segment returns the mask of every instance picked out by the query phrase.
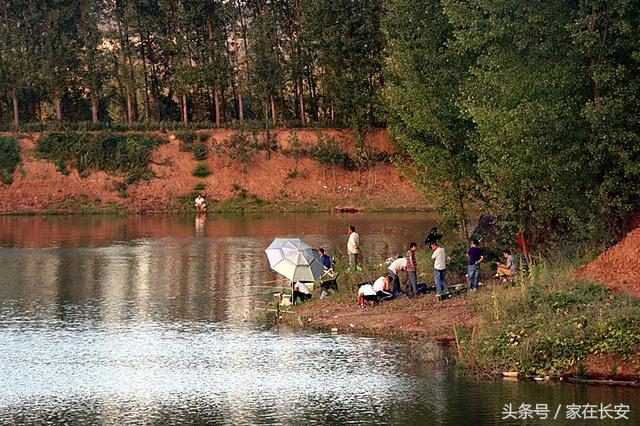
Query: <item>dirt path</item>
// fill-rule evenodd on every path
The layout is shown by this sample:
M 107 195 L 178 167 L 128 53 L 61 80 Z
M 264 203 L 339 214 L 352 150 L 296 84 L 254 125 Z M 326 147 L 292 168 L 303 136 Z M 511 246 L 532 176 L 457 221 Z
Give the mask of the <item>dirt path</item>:
M 335 328 L 340 332 L 360 333 L 370 335 L 386 337 L 427 338 L 435 338 L 441 341 L 451 341 L 455 339 L 453 326 L 473 327 L 479 319 L 468 312 L 467 305 L 467 296 L 457 296 L 451 299 L 440 302 L 436 301 L 434 295 L 424 295 L 411 299 L 403 298 L 361 308 L 355 303 L 355 299 L 351 302 L 326 299 L 298 307 L 295 315 L 299 316 L 302 322 L 308 326 L 328 331 Z

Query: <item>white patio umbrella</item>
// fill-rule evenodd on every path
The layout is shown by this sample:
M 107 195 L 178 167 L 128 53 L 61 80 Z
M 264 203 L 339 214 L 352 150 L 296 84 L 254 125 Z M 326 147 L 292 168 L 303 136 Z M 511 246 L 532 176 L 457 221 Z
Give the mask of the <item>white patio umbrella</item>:
M 318 251 L 298 238 L 276 238 L 265 251 L 269 260 L 270 265 L 273 270 L 291 281 L 314 282 L 323 275 L 323 267 Z

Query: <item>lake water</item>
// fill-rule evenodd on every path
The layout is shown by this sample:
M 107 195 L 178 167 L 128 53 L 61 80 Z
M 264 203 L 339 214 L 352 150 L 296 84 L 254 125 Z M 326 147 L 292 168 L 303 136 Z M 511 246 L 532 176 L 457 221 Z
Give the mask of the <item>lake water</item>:
M 368 256 L 383 258 L 403 250 L 410 240 L 423 241 L 436 218 L 425 214 L 385 214 L 319 215 L 278 215 L 195 218 L 191 216 L 0 217 L 0 424 L 461 424 L 524 424 L 523 420 L 502 420 L 509 414 L 504 404 L 511 404 L 516 416 L 526 415 L 520 404 L 541 404 L 526 424 L 553 423 L 538 419 L 545 414 L 556 423 L 576 424 L 566 418 L 571 404 L 581 405 L 581 415 L 628 417 L 609 424 L 640 424 L 640 389 L 634 388 L 527 382 L 477 381 L 459 376 L 450 367 L 418 364 L 407 346 L 396 342 L 354 336 L 292 331 L 285 327 L 269 327 L 255 323 L 252 301 L 265 297 L 263 282 L 278 278 L 270 269 L 263 251 L 275 236 L 300 236 L 313 245 L 344 250 L 347 224 L 356 224 Z M 602 424 L 598 419 L 586 423 Z

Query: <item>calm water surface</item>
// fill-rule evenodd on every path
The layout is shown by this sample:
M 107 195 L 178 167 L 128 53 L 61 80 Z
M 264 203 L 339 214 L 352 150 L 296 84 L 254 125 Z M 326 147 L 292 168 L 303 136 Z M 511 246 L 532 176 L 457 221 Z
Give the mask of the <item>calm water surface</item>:
M 409 240 L 422 241 L 436 219 L 424 214 L 366 214 L 358 215 L 319 215 L 208 217 L 204 221 L 193 217 L 0 217 L 0 424 L 371 424 L 505 424 L 504 404 L 546 404 L 552 418 L 560 405 L 559 423 L 575 424 L 565 419 L 566 404 L 629 404 L 628 421 L 609 421 L 613 424 L 640 424 L 640 390 L 632 388 L 564 385 L 555 383 L 483 382 L 458 377 L 450 368 L 417 364 L 408 348 L 396 342 L 351 336 L 301 332 L 256 325 L 251 301 L 266 297 L 263 282 L 277 278 L 270 270 L 263 251 L 275 236 L 301 236 L 312 244 L 343 251 L 346 225 L 357 225 L 367 256 L 384 257 L 402 251 Z M 553 422 L 529 420 L 528 424 Z

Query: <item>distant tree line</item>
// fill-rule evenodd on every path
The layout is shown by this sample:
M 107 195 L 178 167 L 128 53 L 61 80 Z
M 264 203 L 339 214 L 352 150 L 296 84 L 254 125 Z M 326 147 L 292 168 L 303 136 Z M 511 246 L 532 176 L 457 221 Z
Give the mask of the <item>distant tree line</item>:
M 380 23 L 382 3 L 373 0 L 0 0 L 0 122 L 16 126 L 25 122 L 61 121 L 124 122 L 158 121 L 211 122 L 217 127 L 232 121 L 257 120 L 269 125 L 307 125 L 311 122 L 337 126 L 377 126 L 383 119 L 379 96 L 384 45 Z

